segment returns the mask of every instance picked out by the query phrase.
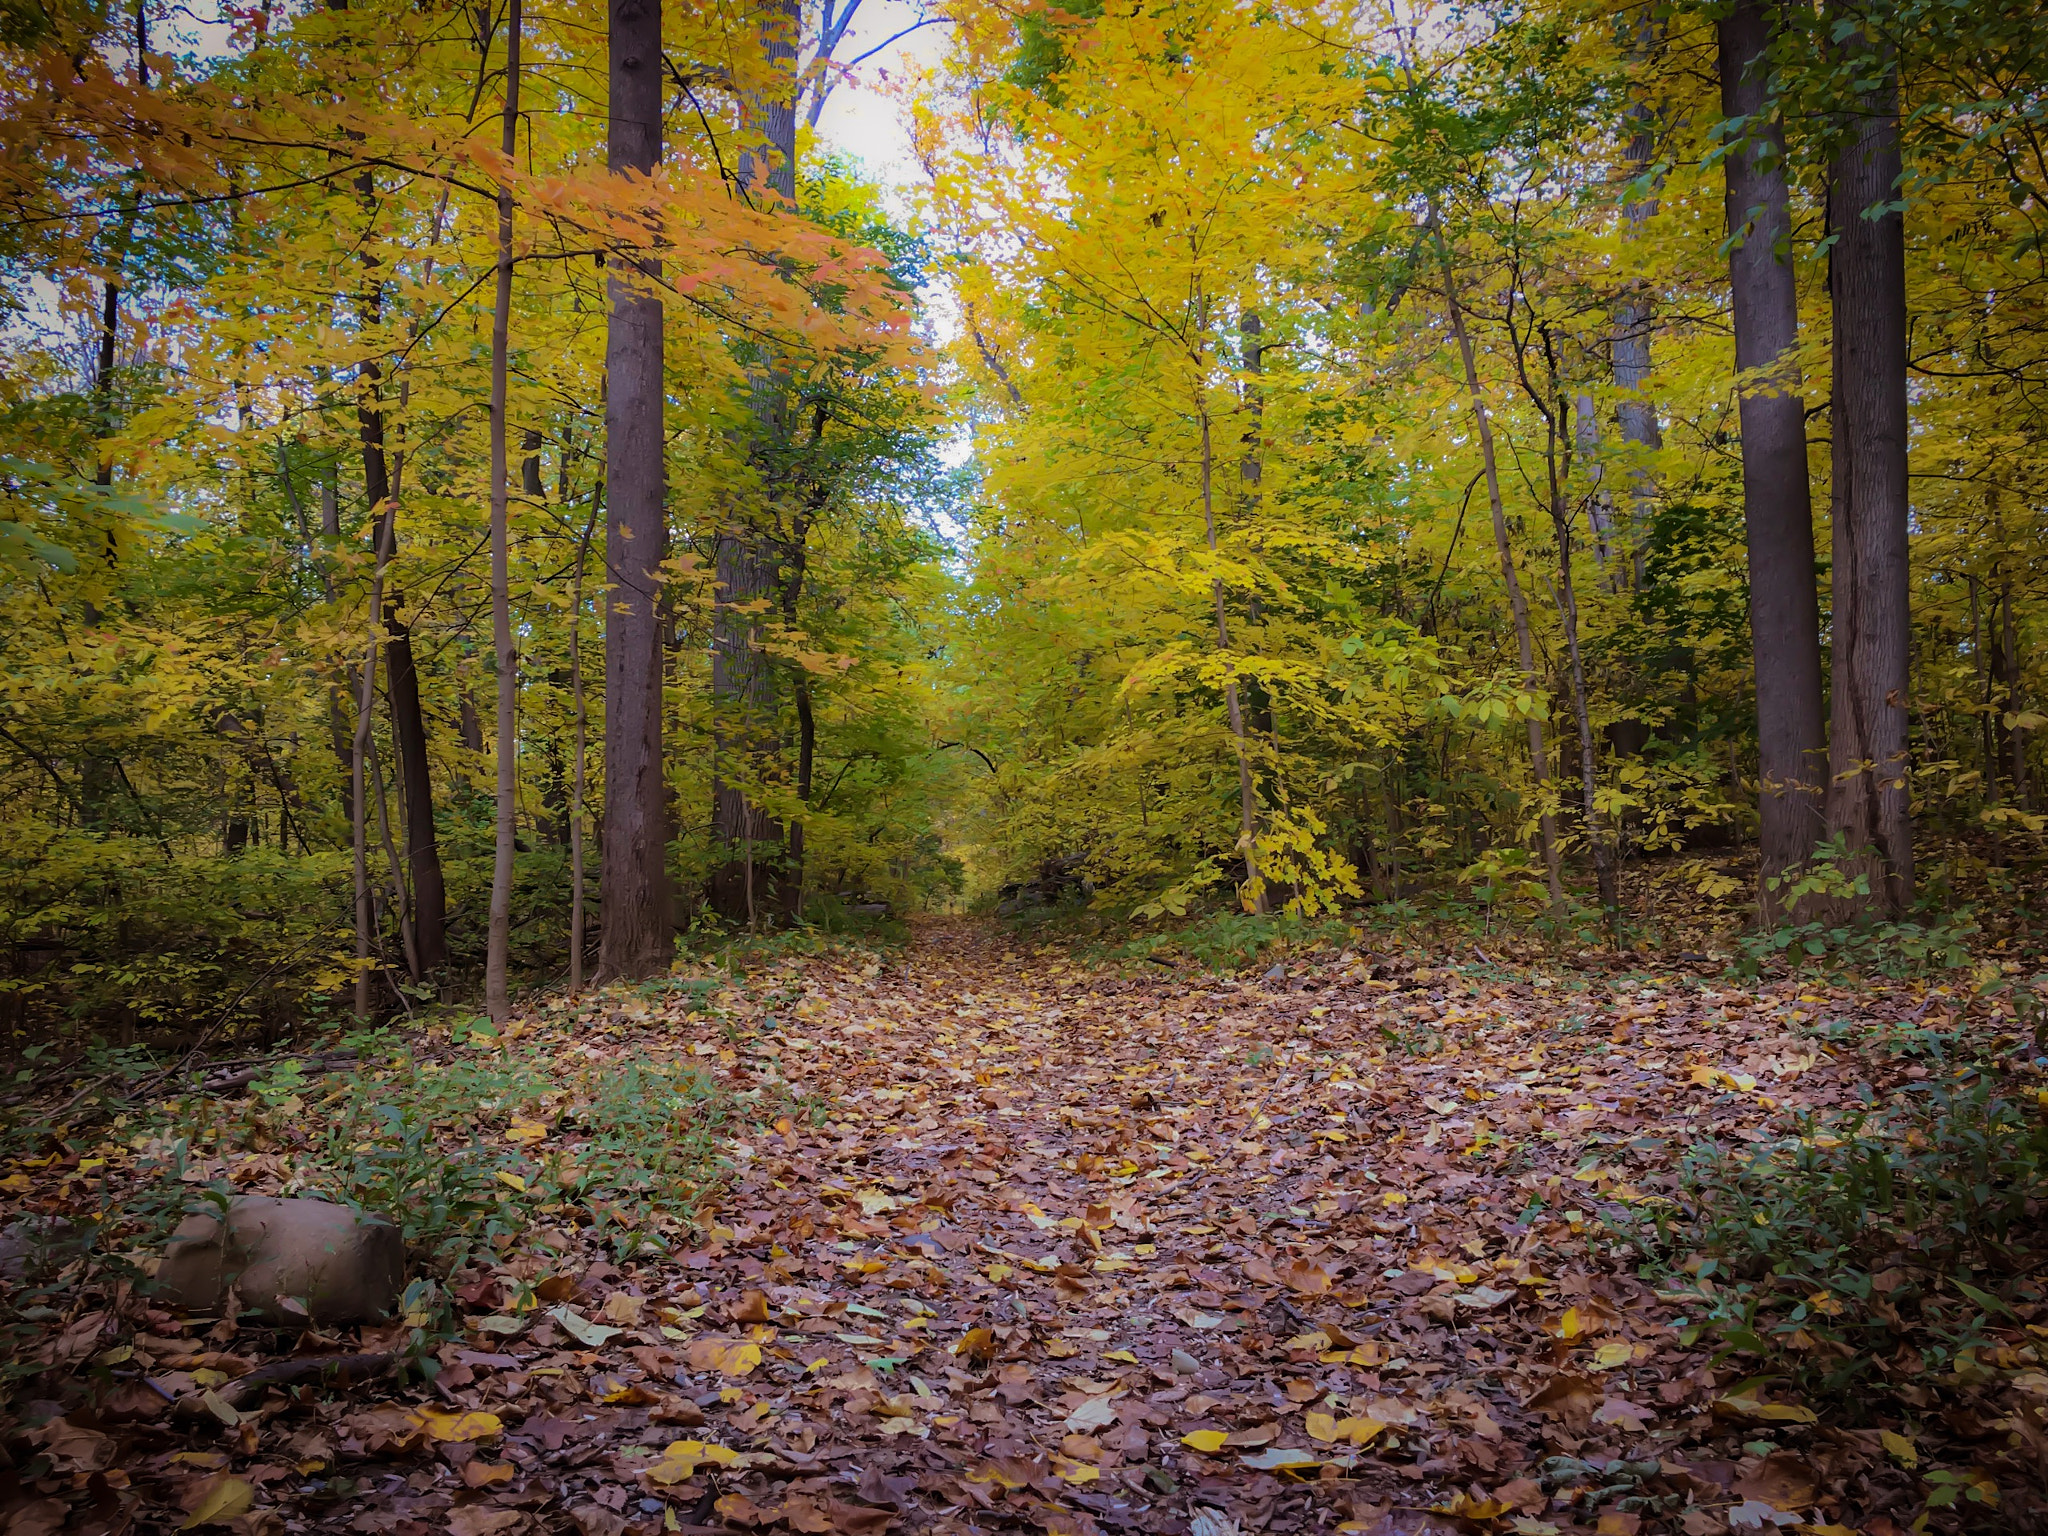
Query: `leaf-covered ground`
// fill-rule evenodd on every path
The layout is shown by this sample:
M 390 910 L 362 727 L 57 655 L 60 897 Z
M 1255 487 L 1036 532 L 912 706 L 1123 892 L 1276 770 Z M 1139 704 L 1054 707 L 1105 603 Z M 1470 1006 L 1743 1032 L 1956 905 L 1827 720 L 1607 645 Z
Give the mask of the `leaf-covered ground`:
M 650 1534 L 659 1530 L 1178 1532 L 1289 1531 L 1903 1531 L 1933 1502 L 1936 1528 L 2032 1529 L 2043 1398 L 2032 1303 L 1983 1319 L 1967 1372 L 1847 1428 L 1695 1337 L 1699 1298 L 1653 1288 L 1616 1224 L 1656 1208 L 1688 1143 L 1758 1141 L 1942 1067 L 1909 1050 L 1844 1052 L 1819 1025 L 1867 1042 L 1935 1038 L 1965 1000 L 1922 984 L 1835 994 L 1597 961 L 1522 966 L 1467 948 L 1453 961 L 1332 951 L 1249 980 L 1092 970 L 970 922 L 932 922 L 905 954 L 790 959 L 715 992 L 611 997 L 535 1012 L 516 1042 L 602 1072 L 609 1060 L 697 1063 L 760 1115 L 722 1148 L 732 1170 L 662 1255 L 617 1262 L 581 1211 L 535 1212 L 492 1270 L 471 1266 L 448 1278 L 466 1333 L 437 1347 L 438 1376 L 226 1391 L 290 1344 L 228 1323 L 180 1323 L 133 1292 L 88 1295 L 52 1317 L 10 1435 L 9 1536 L 215 1523 L 255 1531 Z M 588 1116 L 481 1107 L 511 1189 L 590 1141 Z M 12 1215 L 57 1211 L 93 1173 L 75 1153 L 8 1178 Z M 222 1148 L 221 1171 L 250 1191 L 294 1187 L 279 1151 Z M 403 1342 L 402 1326 L 304 1343 L 302 1352 L 381 1354 Z

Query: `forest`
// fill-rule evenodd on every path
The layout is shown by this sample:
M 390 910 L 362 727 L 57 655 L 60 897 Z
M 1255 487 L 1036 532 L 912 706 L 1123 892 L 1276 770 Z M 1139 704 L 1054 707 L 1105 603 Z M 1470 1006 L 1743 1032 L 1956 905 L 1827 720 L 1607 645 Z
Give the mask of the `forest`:
M 467 1536 L 1937 1536 L 2048 1531 L 2048 656 L 2048 29 L 2018 0 L 604 0 L 0 0 L 0 1535 Z
M 1139 930 L 1195 916 L 1510 924 L 1567 944 L 1653 943 L 1680 910 L 1704 930 L 1809 945 L 1974 905 L 2012 917 L 2040 867 L 2040 457 L 2048 338 L 2040 29 L 2021 5 L 1629 6 L 966 5 L 905 20 L 942 31 L 936 65 L 887 85 L 914 138 L 917 184 L 894 190 L 815 128 L 831 93 L 867 89 L 848 53 L 852 11 L 387 5 L 193 11 L 22 0 L 5 17 L 2 605 L 1 996 L 15 1040 L 229 1036 L 476 997 L 500 1017 L 517 989 L 661 975 L 691 936 L 1054 898 Z

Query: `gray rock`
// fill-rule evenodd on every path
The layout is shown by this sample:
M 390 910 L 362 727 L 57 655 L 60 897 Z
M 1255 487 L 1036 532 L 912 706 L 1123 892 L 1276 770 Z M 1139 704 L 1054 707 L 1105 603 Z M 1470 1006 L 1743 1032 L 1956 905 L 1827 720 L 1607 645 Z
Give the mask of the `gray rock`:
M 225 1225 L 213 1211 L 189 1216 L 171 1238 L 156 1277 L 159 1298 L 173 1306 L 201 1313 L 221 1310 L 232 1287 L 244 1313 L 276 1326 L 339 1326 L 383 1320 L 393 1312 L 404 1282 L 405 1256 L 400 1230 L 387 1221 L 323 1200 L 242 1196 L 230 1200 Z

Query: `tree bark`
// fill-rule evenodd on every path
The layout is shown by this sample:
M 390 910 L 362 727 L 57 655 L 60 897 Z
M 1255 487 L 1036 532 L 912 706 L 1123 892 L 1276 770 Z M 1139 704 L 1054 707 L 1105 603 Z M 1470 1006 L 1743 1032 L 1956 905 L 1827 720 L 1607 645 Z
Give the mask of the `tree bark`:
M 1818 605 L 1802 382 L 1796 360 L 1798 313 L 1782 130 L 1772 117 L 1768 81 L 1771 22 L 1763 0 L 1744 0 L 1719 25 L 1719 66 L 1724 117 L 1744 120 L 1741 135 L 1724 160 L 1736 366 L 1745 378 L 1738 388 L 1753 660 L 1759 752 L 1760 872 L 1758 894 L 1760 920 L 1768 925 L 1786 914 L 1774 886 L 1806 862 L 1822 832 L 1827 775 Z
M 445 884 L 438 849 L 434 802 L 417 666 L 408 628 L 400 619 L 403 598 L 393 594 L 384 604 L 383 612 L 388 658 L 387 692 L 398 771 L 410 884 L 411 948 L 424 972 L 433 972 L 447 965 Z M 391 542 L 395 543 L 395 510 L 385 514 L 392 527 Z
M 587 703 L 581 641 L 585 578 L 589 548 L 603 493 L 602 482 L 593 491 L 592 513 L 578 542 L 576 564 L 572 584 L 572 604 L 569 646 L 574 738 L 573 775 L 570 807 L 571 899 L 569 985 L 572 996 L 582 989 L 585 942 L 585 859 L 584 826 L 587 789 Z
M 370 978 L 373 943 L 373 915 L 368 868 L 367 831 L 367 776 L 372 725 L 375 683 L 381 633 L 378 622 L 388 550 L 390 521 L 381 515 L 373 523 L 373 569 L 369 603 L 370 633 L 361 674 L 351 754 L 351 790 L 350 795 L 356 972 L 353 1009 L 359 1020 L 370 1017 Z
M 606 607 L 605 807 L 602 834 L 600 980 L 637 979 L 665 973 L 673 957 L 673 922 L 666 869 L 667 817 L 662 737 L 663 661 L 659 612 L 660 570 L 666 551 L 663 341 L 663 302 L 643 283 L 616 269 L 609 282 L 606 409 L 607 561 L 611 586 Z M 614 175 L 653 173 L 662 151 L 662 54 L 659 0 L 610 0 L 609 50 L 610 100 L 608 167 Z M 651 258 L 638 264 L 645 275 L 659 272 Z
M 509 558 L 509 495 L 507 417 L 509 330 L 513 273 L 513 198 L 510 186 L 501 182 L 496 198 L 497 250 L 492 337 L 490 424 L 490 498 L 491 588 L 497 684 L 495 840 L 487 938 L 486 1009 L 495 1022 L 510 1017 L 508 970 L 512 888 L 515 874 L 518 662 L 511 617 Z M 508 162 L 515 153 L 518 121 L 522 0 L 509 0 L 501 149 Z M 539 465 L 530 459 L 535 480 Z
M 1902 215 L 1892 205 L 1901 173 L 1895 62 L 1879 61 L 1880 84 L 1852 107 L 1830 169 L 1832 345 L 1833 599 L 1833 683 L 1829 828 L 1844 838 L 1855 867 L 1869 875 L 1870 904 L 1898 912 L 1913 900 L 1914 870 L 1908 781 L 1910 654 L 1905 283 Z M 1853 34 L 1847 46 L 1863 51 L 1879 45 Z
M 2003 586 L 2000 597 L 2003 643 L 2000 648 L 2006 672 L 2006 711 L 2015 716 L 2022 714 L 2025 708 L 2022 686 L 2023 673 L 2013 603 L 2013 592 L 2009 577 Z M 2032 811 L 2033 803 L 2026 750 L 2026 730 L 2015 724 L 2007 730 L 2014 798 L 2021 811 Z

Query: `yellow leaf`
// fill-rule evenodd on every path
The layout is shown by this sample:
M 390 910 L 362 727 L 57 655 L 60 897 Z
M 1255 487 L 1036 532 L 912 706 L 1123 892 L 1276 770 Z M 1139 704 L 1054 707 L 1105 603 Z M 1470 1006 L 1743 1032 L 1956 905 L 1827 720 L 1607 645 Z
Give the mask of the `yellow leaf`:
M 715 1370 L 726 1376 L 746 1376 L 761 1364 L 762 1352 L 759 1344 L 719 1338 L 701 1338 L 692 1342 L 685 1351 L 686 1362 L 693 1371 Z
M 427 1408 L 413 1410 L 413 1417 L 435 1441 L 451 1443 L 470 1442 L 495 1436 L 502 1432 L 502 1420 L 493 1413 L 478 1411 L 446 1413 Z
M 1585 1330 L 1586 1320 L 1577 1307 L 1568 1308 L 1557 1323 L 1557 1331 L 1560 1337 L 1568 1341 L 1575 1339 Z
M 652 1482 L 671 1485 L 685 1481 L 693 1475 L 700 1465 L 707 1463 L 730 1466 L 740 1462 L 742 1454 L 720 1445 L 694 1440 L 680 1440 L 669 1443 L 659 1460 L 645 1469 L 643 1475 Z
M 1101 1476 L 1099 1467 L 1056 1455 L 1052 1459 L 1052 1466 L 1057 1476 L 1070 1484 L 1079 1485 L 1097 1480 Z
M 1369 1417 L 1349 1417 L 1339 1421 L 1336 1426 L 1339 1437 L 1346 1439 L 1355 1446 L 1364 1447 L 1388 1427 L 1385 1422 Z
M 1226 1433 L 1219 1430 L 1197 1430 L 1181 1436 L 1182 1443 L 1203 1454 L 1214 1454 L 1222 1449 L 1227 1438 Z
M 1327 1412 L 1311 1411 L 1305 1415 L 1305 1430 L 1311 1438 L 1322 1443 L 1330 1443 L 1338 1439 L 1337 1420 Z
M 1618 1341 L 1612 1341 L 1600 1346 L 1596 1351 L 1593 1362 L 1596 1369 L 1603 1370 L 1615 1369 L 1628 1363 L 1633 1355 L 1633 1349 L 1630 1344 Z
M 550 1132 L 544 1123 L 515 1117 L 506 1135 L 508 1141 L 521 1144 L 531 1144 L 545 1139 Z
M 1120 1350 L 1105 1353 L 1102 1358 L 1106 1360 L 1113 1360 L 1121 1363 L 1140 1364 L 1138 1357 L 1128 1351 Z
M 213 1487 L 204 1499 L 188 1516 L 180 1528 L 188 1530 L 204 1525 L 229 1523 L 248 1511 L 253 1504 L 254 1490 L 251 1484 L 239 1478 L 226 1478 Z
M 505 1170 L 497 1170 L 495 1174 L 497 1181 L 522 1194 L 527 1193 L 527 1185 L 522 1177 Z
M 1901 1465 L 1909 1469 L 1916 1467 L 1918 1460 L 1917 1448 L 1909 1438 L 1890 1430 L 1881 1430 L 1880 1437 L 1885 1448 Z

